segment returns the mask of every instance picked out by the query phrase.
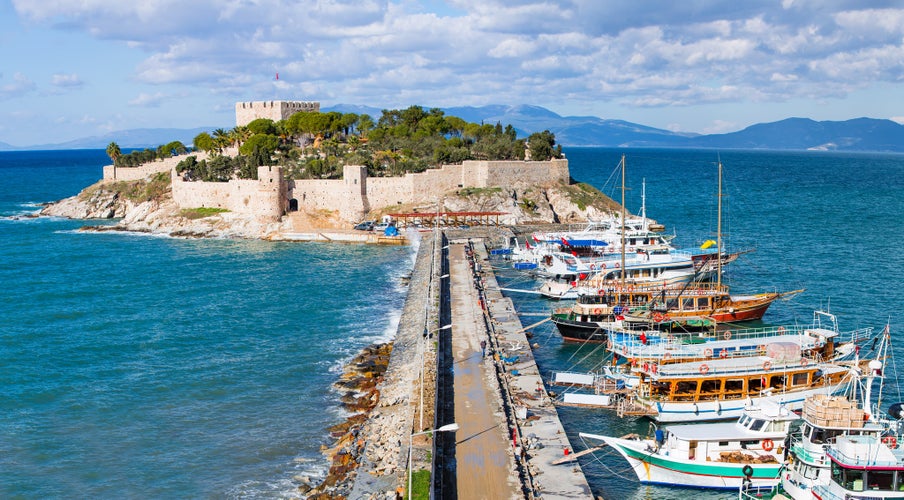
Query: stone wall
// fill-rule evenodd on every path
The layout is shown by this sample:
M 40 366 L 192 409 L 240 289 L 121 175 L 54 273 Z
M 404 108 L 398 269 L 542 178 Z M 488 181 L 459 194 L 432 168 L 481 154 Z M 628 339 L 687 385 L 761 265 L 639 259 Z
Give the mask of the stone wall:
M 189 154 L 176 156 L 147 163 L 137 167 L 116 167 L 112 165 L 103 166 L 103 181 L 134 181 L 148 178 L 155 174 L 162 172 L 167 172 L 173 170 L 178 163 L 189 156 L 196 156 L 197 161 L 207 160 L 209 156 L 207 152 L 194 152 Z
M 287 186 L 282 174 L 282 169 L 278 167 L 264 166 L 258 168 L 258 179 L 234 179 L 227 182 L 211 182 L 185 181 L 172 170 L 172 192 L 174 201 L 180 208 L 222 208 L 236 213 L 254 215 L 275 220 L 284 214 L 288 208 L 286 196 Z
M 285 120 L 295 113 L 302 112 L 319 112 L 321 103 L 312 101 L 284 101 L 277 100 L 273 101 L 236 102 L 235 106 L 236 118 L 236 126 L 244 126 L 256 119 L 265 118 L 275 121 Z

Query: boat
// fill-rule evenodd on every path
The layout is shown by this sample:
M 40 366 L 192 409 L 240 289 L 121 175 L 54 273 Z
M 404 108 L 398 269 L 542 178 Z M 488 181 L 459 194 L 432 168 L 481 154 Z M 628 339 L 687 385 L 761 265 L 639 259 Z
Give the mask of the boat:
M 745 406 L 771 400 L 795 411 L 801 411 L 805 398 L 819 394 L 833 394 L 840 389 L 852 371 L 860 369 L 854 362 L 828 362 L 820 358 L 812 359 L 794 351 L 793 346 L 782 346 L 786 349 L 776 350 L 765 356 L 751 356 L 735 358 L 720 358 L 701 361 L 667 364 L 650 363 L 635 369 L 640 378 L 633 402 L 646 410 L 645 414 L 654 420 L 663 423 L 728 419 L 739 417 Z
M 757 488 L 768 489 L 778 483 L 785 451 L 785 444 L 791 425 L 800 418 L 784 406 L 771 403 L 745 407 L 742 415 L 734 421 L 726 422 L 667 426 L 656 430 L 652 439 L 629 439 L 585 433 L 579 433 L 581 438 L 606 443 L 620 453 L 628 462 L 640 481 L 644 483 L 689 487 L 737 490 L 748 477 Z
M 891 405 L 889 413 L 893 420 L 883 418 L 877 404 L 873 404 L 872 389 L 875 381 L 880 380 L 879 393 L 881 397 L 883 381 L 883 359 L 887 358 L 889 335 L 885 329 L 875 358 L 868 363 L 867 368 L 858 384 L 853 384 L 845 394 L 831 397 L 816 396 L 806 399 L 802 413 L 802 423 L 799 432 L 795 433 L 791 442 L 788 464 L 781 480 L 781 491 L 795 499 L 813 498 L 814 490 L 819 484 L 826 488 L 832 480 L 833 467 L 827 450 L 843 436 L 864 436 L 881 442 L 884 436 L 886 444 L 894 444 L 897 448 L 896 427 L 901 415 L 902 404 Z M 904 486 L 904 477 L 900 477 L 899 486 Z
M 628 322 L 653 323 L 653 328 L 661 329 L 659 325 L 663 323 L 678 322 L 688 318 L 707 318 L 719 323 L 733 323 L 760 320 L 775 301 L 792 297 L 804 291 L 803 289 L 781 292 L 767 292 L 752 294 L 730 294 L 728 287 L 718 284 L 701 283 L 681 289 L 667 288 L 655 295 L 643 308 L 632 308 L 626 318 Z

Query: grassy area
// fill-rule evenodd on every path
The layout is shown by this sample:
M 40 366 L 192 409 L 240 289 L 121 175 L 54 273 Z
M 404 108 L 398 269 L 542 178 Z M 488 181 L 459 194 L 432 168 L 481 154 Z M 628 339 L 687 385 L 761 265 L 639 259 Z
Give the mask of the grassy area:
M 413 486 L 411 491 L 412 493 L 411 497 L 414 499 L 429 500 L 430 496 L 430 489 L 431 475 L 429 470 L 418 470 L 413 472 L 412 479 Z
M 220 208 L 198 207 L 200 208 L 185 209 L 181 210 L 180 215 L 191 220 L 203 218 L 222 213 L 229 212 L 229 210 Z
M 457 194 L 462 197 L 477 196 L 485 196 L 502 192 L 502 187 L 490 187 L 484 188 L 470 187 L 458 190 Z
M 82 192 L 82 198 L 89 199 L 99 190 L 116 192 L 123 198 L 138 203 L 160 199 L 170 190 L 171 185 L 171 181 L 169 172 L 156 173 L 149 181 L 142 180 L 136 181 L 121 181 L 109 183 L 98 183 Z

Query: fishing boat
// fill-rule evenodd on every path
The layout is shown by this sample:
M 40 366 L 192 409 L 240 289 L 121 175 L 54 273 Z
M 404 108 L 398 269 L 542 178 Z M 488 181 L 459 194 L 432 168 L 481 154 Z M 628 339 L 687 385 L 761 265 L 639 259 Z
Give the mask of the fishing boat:
M 813 498 L 814 488 L 819 485 L 828 485 L 832 479 L 832 461 L 828 454 L 828 448 L 842 436 L 867 436 L 880 442 L 884 439 L 892 449 L 897 448 L 896 427 L 902 415 L 902 406 L 899 402 L 888 409 L 893 420 L 882 418 L 878 405 L 872 398 L 874 381 L 880 380 L 879 392 L 880 400 L 884 383 L 882 359 L 887 359 L 889 334 L 886 329 L 882 334 L 875 358 L 868 363 L 867 368 L 858 384 L 853 384 L 845 394 L 831 397 L 815 396 L 806 399 L 802 413 L 802 424 L 799 431 L 792 436 L 788 464 L 781 480 L 781 491 L 795 499 Z M 904 486 L 904 476 L 899 484 Z
M 785 442 L 792 424 L 799 418 L 786 407 L 769 403 L 744 408 L 743 414 L 733 422 L 675 425 L 656 430 L 652 439 L 628 439 L 585 433 L 579 433 L 581 438 L 604 442 L 619 452 L 629 463 L 640 481 L 644 483 L 703 488 L 726 489 L 738 489 L 746 478 L 750 478 L 755 487 L 767 489 L 778 483 L 785 450 Z

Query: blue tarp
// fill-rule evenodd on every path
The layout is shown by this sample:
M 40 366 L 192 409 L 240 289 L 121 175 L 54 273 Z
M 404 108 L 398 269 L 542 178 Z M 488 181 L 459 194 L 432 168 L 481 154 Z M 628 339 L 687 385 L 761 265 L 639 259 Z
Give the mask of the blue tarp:
M 602 240 L 588 239 L 572 239 L 567 241 L 569 246 L 578 246 L 582 247 L 597 246 L 608 246 L 608 243 Z

